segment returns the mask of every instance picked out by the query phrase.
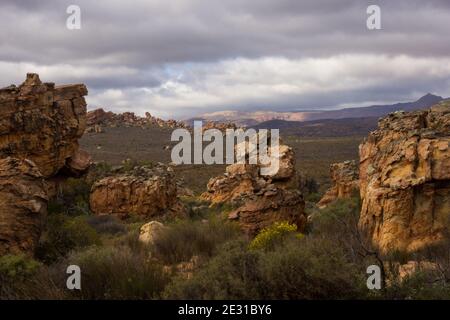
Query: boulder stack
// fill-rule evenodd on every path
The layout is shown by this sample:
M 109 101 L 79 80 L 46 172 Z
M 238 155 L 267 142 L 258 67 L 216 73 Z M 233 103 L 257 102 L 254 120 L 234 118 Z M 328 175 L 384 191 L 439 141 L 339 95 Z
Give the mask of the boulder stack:
M 304 228 L 306 221 L 306 215 L 304 211 L 304 202 L 302 194 L 298 189 L 298 179 L 295 169 L 295 159 L 293 149 L 285 145 L 279 145 L 279 170 L 270 175 L 261 175 L 262 164 L 234 164 L 227 166 L 226 171 L 223 175 L 210 179 L 207 186 L 207 191 L 200 196 L 213 204 L 228 203 L 235 208 L 228 216 L 230 220 L 237 221 L 242 230 L 250 236 L 254 236 L 262 229 L 278 221 L 285 221 L 296 224 L 300 232 Z

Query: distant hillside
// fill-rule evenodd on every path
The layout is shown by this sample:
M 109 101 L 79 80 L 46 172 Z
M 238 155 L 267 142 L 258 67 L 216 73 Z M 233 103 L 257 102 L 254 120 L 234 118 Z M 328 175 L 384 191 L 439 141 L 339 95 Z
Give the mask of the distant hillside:
M 222 111 L 204 114 L 197 117 L 185 121 L 190 124 L 195 119 L 208 121 L 227 122 L 231 121 L 240 126 L 254 126 L 267 121 L 276 120 L 280 120 L 300 122 L 315 120 L 328 119 L 363 118 L 374 117 L 381 117 L 391 112 L 400 110 L 407 111 L 412 111 L 427 108 L 443 100 L 442 97 L 431 94 L 427 94 L 414 102 L 407 102 L 388 105 L 375 105 L 364 107 L 346 108 L 337 110 L 317 111 L 295 111 L 291 112 L 259 111 L 250 112 L 242 111 Z
M 292 135 L 296 136 L 313 137 L 329 137 L 360 136 L 365 136 L 371 131 L 375 130 L 377 126 L 378 117 L 368 117 L 364 118 L 354 118 L 332 119 L 315 120 L 302 122 L 296 121 L 272 120 L 264 122 L 251 127 L 257 129 L 280 129 L 280 133 L 284 136 L 288 136 Z

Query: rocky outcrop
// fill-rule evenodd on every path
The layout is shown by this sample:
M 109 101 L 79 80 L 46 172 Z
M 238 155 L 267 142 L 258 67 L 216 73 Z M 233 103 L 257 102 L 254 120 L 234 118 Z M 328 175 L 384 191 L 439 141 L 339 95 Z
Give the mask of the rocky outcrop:
M 411 252 L 439 242 L 448 236 L 450 215 L 450 102 L 446 101 L 427 110 L 407 113 L 403 112 L 396 112 L 379 121 L 379 129 L 373 132 L 369 136 L 360 146 L 360 190 L 362 201 L 362 206 L 359 223 L 360 228 L 370 242 L 384 252 L 395 250 Z
M 338 199 L 343 198 L 350 198 L 356 192 L 359 190 L 359 170 L 356 161 L 345 161 L 340 163 L 335 163 L 330 166 L 330 174 L 332 182 L 332 186 L 325 194 L 322 198 L 317 204 L 319 208 L 325 208 L 329 204 Z
M 21 252 L 32 253 L 39 239 L 41 233 L 41 229 L 47 212 L 47 188 L 45 183 L 43 177 L 34 163 L 28 160 L 24 160 L 8 157 L 0 160 L 0 256 L 9 253 L 16 254 Z
M 79 149 L 78 140 L 84 132 L 86 125 L 86 105 L 84 97 L 87 93 L 86 87 L 81 84 L 57 86 L 53 83 L 42 83 L 37 74 L 30 73 L 20 86 L 11 85 L 0 90 L 0 255 L 5 253 L 32 252 L 39 238 L 46 213 L 48 196 L 54 193 L 55 182 L 62 177 L 61 173 L 79 175 L 87 170 L 91 162 L 90 155 Z M 43 181 L 52 179 L 52 184 Z
M 87 125 L 86 132 L 91 133 L 100 133 L 104 131 L 104 128 L 113 127 L 146 127 L 177 128 L 184 128 L 186 127 L 185 123 L 174 120 L 164 120 L 153 116 L 147 112 L 145 113 L 145 117 L 141 117 L 132 112 L 126 112 L 117 114 L 110 111 L 106 112 L 101 108 L 87 112 Z
M 221 176 L 210 179 L 207 186 L 207 191 L 200 196 L 214 204 L 229 203 L 235 208 L 229 215 L 230 220 L 237 221 L 242 230 L 250 236 L 254 236 L 262 229 L 269 226 L 277 221 L 286 221 L 297 224 L 299 230 L 303 230 L 306 222 L 306 216 L 304 210 L 304 201 L 301 193 L 297 188 L 298 181 L 295 169 L 295 159 L 293 150 L 285 145 L 280 145 L 279 160 L 279 170 L 271 175 L 261 175 L 262 164 L 234 164 L 227 166 L 225 173 Z
M 286 145 L 280 145 L 278 158 L 279 164 L 279 170 L 273 174 L 265 175 L 261 175 L 261 169 L 265 165 L 257 164 L 233 164 L 226 167 L 226 172 L 221 176 L 210 179 L 207 185 L 207 191 L 201 195 L 202 198 L 213 203 L 221 203 L 229 201 L 233 201 L 245 194 L 259 194 L 278 188 L 286 189 L 287 188 L 293 189 L 298 187 L 299 181 L 295 169 L 295 156 L 292 148 Z
M 161 165 L 152 168 L 144 166 L 135 168 L 129 172 L 119 173 L 115 175 L 106 177 L 94 183 L 92 187 L 90 198 L 90 208 L 96 214 L 109 214 L 118 216 L 120 218 L 126 218 L 133 215 L 139 215 L 147 217 L 151 217 L 165 215 L 172 215 L 179 216 L 185 214 L 185 209 L 178 197 L 178 193 L 177 184 L 171 169 Z
M 71 161 L 79 152 L 78 140 L 82 135 L 86 127 L 86 103 L 83 96 L 87 95 L 87 88 L 82 84 L 57 86 L 53 83 L 42 83 L 37 74 L 27 74 L 27 78 L 24 83 L 17 87 L 13 85 L 0 90 L 0 158 L 11 156 L 20 159 L 29 159 L 35 163 L 44 177 L 50 177 L 66 166 L 70 171 L 75 162 Z M 88 166 L 90 161 L 85 161 L 82 168 L 77 162 L 75 171 L 84 171 Z

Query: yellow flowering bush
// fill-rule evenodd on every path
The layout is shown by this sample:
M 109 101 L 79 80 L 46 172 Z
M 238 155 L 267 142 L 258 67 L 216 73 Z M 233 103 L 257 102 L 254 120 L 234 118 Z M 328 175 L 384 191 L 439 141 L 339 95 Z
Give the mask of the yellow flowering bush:
M 267 249 L 272 247 L 276 242 L 280 241 L 288 235 L 296 233 L 298 227 L 285 221 L 283 222 L 277 222 L 269 227 L 263 229 L 259 233 L 251 242 L 249 246 L 250 249 Z M 300 237 L 303 235 L 299 234 L 297 235 Z

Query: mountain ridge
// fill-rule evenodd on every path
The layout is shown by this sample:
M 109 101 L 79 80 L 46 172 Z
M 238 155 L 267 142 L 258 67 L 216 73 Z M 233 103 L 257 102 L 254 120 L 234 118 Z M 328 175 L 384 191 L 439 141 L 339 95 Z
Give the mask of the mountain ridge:
M 185 120 L 186 123 L 191 124 L 194 120 L 198 120 L 222 122 L 234 122 L 240 126 L 255 126 L 266 121 L 277 120 L 281 120 L 298 122 L 302 122 L 316 120 L 335 119 L 378 117 L 386 115 L 392 112 L 401 110 L 406 111 L 411 111 L 418 110 L 429 107 L 446 99 L 440 96 L 428 93 L 415 101 L 409 102 L 401 102 L 393 104 L 383 105 L 375 105 L 360 107 L 344 108 L 336 110 L 306 111 L 288 111 L 284 112 L 270 111 L 234 111 L 226 110 L 207 113 Z

